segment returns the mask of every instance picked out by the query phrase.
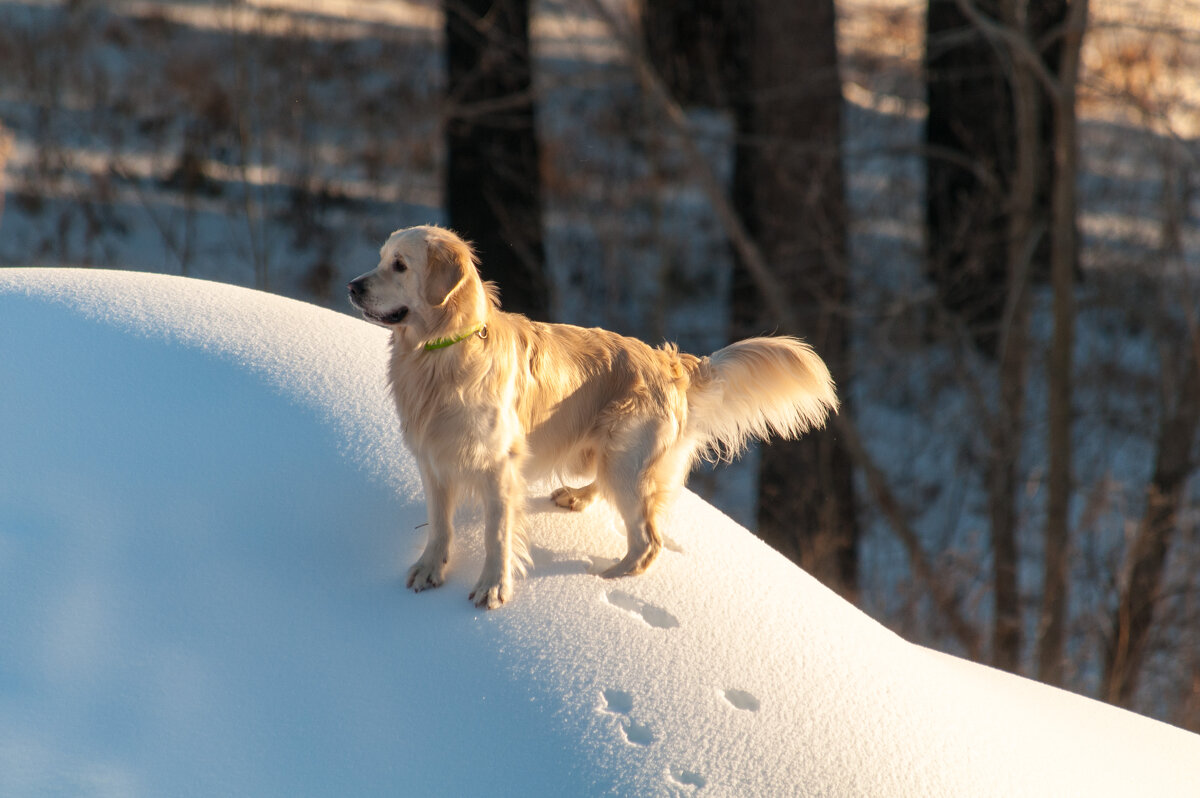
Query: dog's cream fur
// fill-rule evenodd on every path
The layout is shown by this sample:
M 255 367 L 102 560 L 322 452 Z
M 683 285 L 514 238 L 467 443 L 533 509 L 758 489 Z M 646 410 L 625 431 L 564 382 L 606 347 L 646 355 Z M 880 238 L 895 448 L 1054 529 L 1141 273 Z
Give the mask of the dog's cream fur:
M 604 330 L 535 322 L 500 309 L 494 285 L 481 281 L 472 249 L 451 231 L 426 225 L 397 231 L 383 244 L 379 266 L 349 284 L 351 299 L 367 319 L 392 329 L 391 384 L 406 440 L 416 456 L 427 498 L 429 537 L 424 552 L 408 572 L 407 585 L 417 591 L 442 585 L 449 559 L 455 503 L 466 494 L 481 498 L 485 514 L 485 564 L 470 598 L 480 607 L 496 608 L 512 597 L 514 572 L 525 555 L 521 516 L 527 479 L 541 475 L 586 475 L 593 480 L 582 488 L 561 487 L 550 496 L 559 506 L 582 511 L 599 495 L 613 502 L 627 525 L 628 553 L 602 576 L 636 575 L 651 565 L 662 547 L 662 515 L 698 457 L 733 458 L 752 437 L 793 436 L 821 426 L 838 405 L 828 368 L 805 342 L 785 336 L 743 340 L 701 359 L 668 345 L 655 349 L 638 340 Z

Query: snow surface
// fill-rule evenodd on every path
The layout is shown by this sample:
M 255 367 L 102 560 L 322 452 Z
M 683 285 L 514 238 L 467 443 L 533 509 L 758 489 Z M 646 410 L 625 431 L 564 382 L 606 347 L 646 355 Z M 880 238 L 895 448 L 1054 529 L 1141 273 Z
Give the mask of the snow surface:
M 508 607 L 478 612 L 465 597 L 483 560 L 476 517 L 465 512 L 448 585 L 416 596 L 402 588 L 403 569 L 420 550 L 424 514 L 418 479 L 383 387 L 386 332 L 347 316 L 265 293 L 184 278 L 100 270 L 0 269 L 0 795 L 147 795 L 626 795 L 1197 796 L 1200 783 L 1200 737 L 1140 716 L 909 644 L 865 616 L 698 498 L 686 492 L 671 515 L 669 549 L 648 575 L 608 583 L 589 573 L 598 561 L 620 555 L 624 538 L 606 506 L 576 516 L 552 507 L 541 484 L 529 501 L 534 564 Z

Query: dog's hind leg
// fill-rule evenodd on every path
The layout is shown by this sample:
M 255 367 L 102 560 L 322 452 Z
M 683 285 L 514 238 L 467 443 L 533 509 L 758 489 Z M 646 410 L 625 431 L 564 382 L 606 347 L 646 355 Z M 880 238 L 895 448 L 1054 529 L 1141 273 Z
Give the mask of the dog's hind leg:
M 453 516 L 456 497 L 450 485 L 440 479 L 427 467 L 422 466 L 421 474 L 426 496 L 429 532 L 425 550 L 408 572 L 406 583 L 408 587 L 418 592 L 444 584 L 453 532 Z
M 642 573 L 655 561 L 662 549 L 663 540 L 659 527 L 664 512 L 682 484 L 690 461 L 686 453 L 673 446 L 666 451 L 651 455 L 648 461 L 644 459 L 642 450 L 629 451 L 605 464 L 604 478 L 606 485 L 626 525 L 628 549 L 622 560 L 602 573 L 606 579 Z
M 627 553 L 619 562 L 602 572 L 603 578 L 613 578 L 636 575 L 642 573 L 657 559 L 662 547 L 662 538 L 657 528 L 657 520 L 649 514 L 636 513 L 634 517 L 627 517 L 626 521 L 629 546 Z

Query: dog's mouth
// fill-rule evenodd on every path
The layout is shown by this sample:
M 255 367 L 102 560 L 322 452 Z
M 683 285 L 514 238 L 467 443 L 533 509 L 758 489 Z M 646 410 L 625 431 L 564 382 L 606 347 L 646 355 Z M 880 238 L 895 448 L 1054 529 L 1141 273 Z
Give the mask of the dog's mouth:
M 375 311 L 364 306 L 351 285 L 352 289 L 349 297 L 352 305 L 359 310 L 365 319 L 381 325 L 388 326 L 400 324 L 408 314 L 409 310 L 408 306 L 402 306 L 395 310 L 385 313 Z
M 406 306 L 401 306 L 400 308 L 385 314 L 375 312 L 360 307 L 360 311 L 367 320 L 386 326 L 398 325 L 404 320 L 410 309 Z

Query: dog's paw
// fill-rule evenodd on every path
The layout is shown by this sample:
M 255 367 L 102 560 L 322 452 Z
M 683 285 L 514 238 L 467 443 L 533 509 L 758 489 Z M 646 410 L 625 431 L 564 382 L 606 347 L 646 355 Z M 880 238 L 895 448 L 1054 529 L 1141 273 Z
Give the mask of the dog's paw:
M 582 488 L 573 488 L 566 486 L 562 486 L 551 493 L 550 499 L 558 506 L 572 511 L 579 512 L 584 510 L 594 502 L 596 492 L 595 485 L 591 484 Z
M 651 566 L 659 554 L 660 546 L 652 545 L 640 551 L 631 551 L 619 562 L 601 572 L 601 576 L 606 579 L 610 579 L 641 574 Z
M 638 568 L 637 562 L 629 562 L 627 558 L 600 572 L 600 576 L 605 579 L 613 579 L 628 576 L 636 575 L 641 572 L 645 568 Z
M 422 556 L 409 570 L 406 581 L 406 586 L 417 592 L 441 586 L 445 580 L 446 563 L 444 559 L 436 558 L 431 561 Z
M 474 603 L 476 607 L 483 609 L 494 609 L 498 608 L 508 601 L 512 595 L 512 588 L 511 584 L 504 582 L 485 584 L 481 581 L 472 591 L 469 597 Z

